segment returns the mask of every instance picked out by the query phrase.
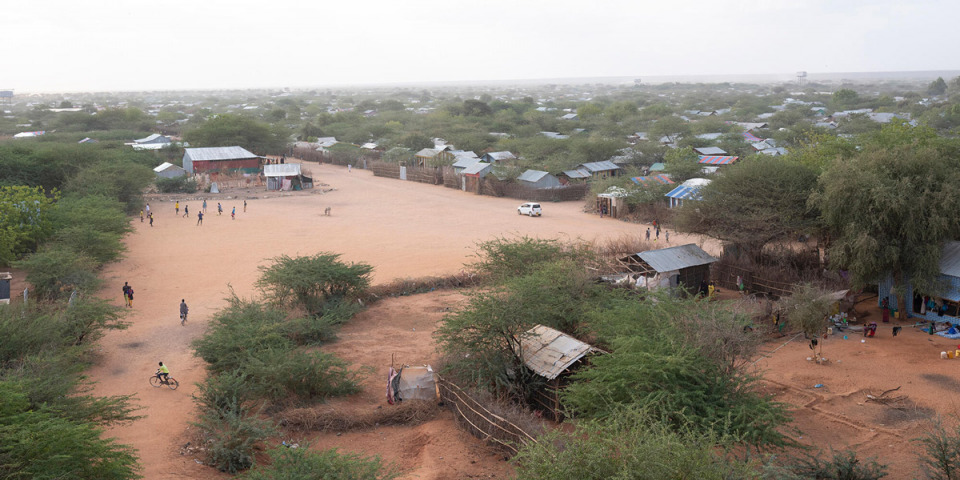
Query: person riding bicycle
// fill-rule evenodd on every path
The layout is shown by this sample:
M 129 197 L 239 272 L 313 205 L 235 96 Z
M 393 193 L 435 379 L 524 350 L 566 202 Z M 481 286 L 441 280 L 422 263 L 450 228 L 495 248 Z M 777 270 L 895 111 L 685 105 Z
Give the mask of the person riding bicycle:
M 167 385 L 168 379 L 170 372 L 168 368 L 164 365 L 162 361 L 159 363 L 159 367 L 157 373 L 158 377 L 160 377 L 162 382 Z

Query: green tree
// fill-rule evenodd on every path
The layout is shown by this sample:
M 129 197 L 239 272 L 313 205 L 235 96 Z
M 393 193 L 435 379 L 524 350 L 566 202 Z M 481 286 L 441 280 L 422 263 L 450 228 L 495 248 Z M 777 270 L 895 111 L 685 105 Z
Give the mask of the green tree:
M 136 455 L 132 448 L 115 443 L 113 439 L 103 439 L 103 429 L 91 424 L 74 421 L 54 415 L 43 409 L 36 410 L 32 409 L 25 393 L 21 391 L 12 382 L 0 381 L 0 397 L 3 401 L 0 405 L 0 477 L 12 479 L 57 479 L 62 478 L 119 480 L 140 478 Z
M 286 136 L 281 130 L 273 129 L 268 125 L 248 117 L 228 114 L 221 114 L 213 117 L 197 127 L 184 133 L 184 139 L 195 146 L 209 147 L 238 145 L 257 153 L 276 153 L 281 151 L 286 143 Z
M 947 90 L 947 85 L 945 81 L 942 77 L 938 77 L 935 81 L 931 82 L 931 83 L 927 88 L 927 93 L 930 95 L 943 95 Z
M 678 228 L 691 232 L 706 234 L 737 245 L 746 253 L 757 257 L 766 245 L 775 240 L 795 238 L 796 234 L 808 231 L 815 223 L 817 216 L 808 206 L 806 201 L 817 185 L 817 172 L 805 165 L 772 157 L 758 156 L 724 168 L 724 173 L 713 178 L 712 182 L 701 189 L 702 202 L 688 203 L 681 208 L 677 218 Z
M 256 285 L 280 305 L 290 301 L 312 313 L 320 310 L 327 301 L 338 300 L 361 294 L 369 284 L 373 267 L 363 262 L 347 264 L 339 260 L 341 255 L 324 252 L 312 256 L 290 257 L 285 255 L 273 258 L 271 266 L 260 266 L 261 274 Z
M 26 280 L 34 287 L 32 293 L 43 299 L 56 299 L 69 296 L 74 289 L 84 292 L 93 292 L 101 283 L 97 275 L 97 269 L 100 265 L 97 261 L 89 256 L 79 253 L 64 245 L 52 245 L 28 256 L 24 259 L 13 263 L 13 267 L 27 269 Z
M 54 190 L 49 198 L 41 187 L 12 186 L 14 187 L 0 187 L 0 265 L 8 265 L 22 254 L 36 250 L 42 241 L 52 233 L 53 227 L 50 216 L 55 207 L 55 202 L 60 194 Z
M 858 93 L 856 91 L 849 89 L 839 89 L 832 94 L 831 103 L 834 109 L 841 110 L 855 106 L 860 100 Z
M 960 231 L 960 175 L 956 167 L 956 151 L 938 139 L 932 130 L 901 125 L 888 125 L 879 133 L 863 138 L 860 152 L 849 160 L 833 162 L 820 178 L 819 189 L 812 197 L 814 204 L 822 213 L 822 220 L 833 240 L 828 252 L 833 266 L 851 271 L 855 287 L 873 283 L 888 277 L 892 279 L 901 317 L 905 314 L 905 286 L 910 282 L 918 292 L 936 293 L 941 250 L 945 241 L 956 239 Z
M 673 181 L 679 184 L 689 179 L 702 176 L 702 170 L 703 166 L 699 162 L 699 155 L 690 147 L 679 149 L 671 149 L 664 155 L 665 171 L 670 174 Z

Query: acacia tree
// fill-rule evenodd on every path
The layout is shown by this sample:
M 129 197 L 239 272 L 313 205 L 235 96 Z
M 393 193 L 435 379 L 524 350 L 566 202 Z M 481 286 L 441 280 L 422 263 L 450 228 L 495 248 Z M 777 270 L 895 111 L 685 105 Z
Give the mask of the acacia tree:
M 834 240 L 828 251 L 833 266 L 850 271 L 855 288 L 877 282 L 888 276 L 892 278 L 901 318 L 905 315 L 905 285 L 912 284 L 918 292 L 936 293 L 941 252 L 944 242 L 955 239 L 960 231 L 960 173 L 957 168 L 957 146 L 938 138 L 930 128 L 914 128 L 902 124 L 888 126 L 879 132 L 863 139 L 860 152 L 846 161 L 834 161 L 820 178 L 819 190 L 810 199 L 822 211 L 822 221 Z
M 677 219 L 679 228 L 687 231 L 709 235 L 737 245 L 745 253 L 756 256 L 768 243 L 804 231 L 812 226 L 816 217 L 807 206 L 806 200 L 816 186 L 817 174 L 812 168 L 801 164 L 765 156 L 761 156 L 730 167 L 701 190 L 702 201 L 685 204 L 679 211 Z

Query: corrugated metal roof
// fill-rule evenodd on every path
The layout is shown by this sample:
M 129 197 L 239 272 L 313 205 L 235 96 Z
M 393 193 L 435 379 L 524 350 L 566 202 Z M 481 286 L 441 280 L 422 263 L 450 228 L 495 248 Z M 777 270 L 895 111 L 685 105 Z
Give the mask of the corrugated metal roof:
M 244 159 L 258 158 L 258 156 L 239 146 L 231 146 L 229 147 L 185 148 L 185 155 L 194 161 L 214 161 Z
M 665 184 L 674 184 L 674 183 L 667 174 L 660 174 L 658 175 L 652 175 L 640 177 L 632 177 L 631 179 L 635 184 L 640 185 Z
M 699 164 L 720 165 L 725 165 L 733 163 L 737 161 L 739 157 L 733 156 L 714 156 L 701 155 L 699 158 Z
M 538 325 L 526 332 L 520 339 L 522 358 L 526 366 L 538 374 L 550 380 L 554 379 L 580 359 L 591 352 L 600 352 L 600 350 L 554 329 L 542 325 Z
M 472 165 L 465 168 L 462 172 L 462 174 L 467 175 L 478 175 L 485 170 L 490 168 L 491 164 L 483 162 L 477 162 Z
M 459 157 L 457 161 L 451 165 L 455 168 L 466 168 L 472 166 L 481 161 L 479 158 L 467 157 Z
M 170 139 L 160 134 L 152 134 L 148 136 L 140 139 L 134 140 L 135 143 L 148 143 L 153 142 L 157 140 L 161 140 L 161 143 L 170 143 Z
M 718 147 L 703 147 L 701 148 L 693 148 L 697 153 L 701 155 L 711 156 L 720 155 L 726 155 L 726 151 Z
M 614 163 L 608 160 L 604 160 L 606 161 L 593 162 L 581 164 L 580 167 L 585 168 L 591 172 L 597 172 L 604 171 L 617 170 L 621 168 Z
M 497 152 L 490 152 L 486 154 L 495 161 L 499 161 L 512 159 L 516 159 L 516 156 L 512 152 L 508 151 L 501 151 Z
M 657 272 L 661 273 L 668 272 L 701 265 L 709 264 L 717 261 L 717 260 L 693 243 L 664 249 L 646 251 L 635 254 Z
M 591 173 L 585 170 L 577 169 L 573 170 L 564 171 L 563 174 L 572 179 L 582 179 L 591 178 Z
M 174 168 L 177 169 L 183 170 L 182 168 L 168 162 L 165 162 L 160 165 L 154 168 L 153 170 L 158 173 L 166 170 L 172 167 L 176 167 Z
M 424 148 L 415 154 L 415 156 L 420 157 L 426 157 L 431 158 L 436 156 L 439 152 L 439 150 L 435 149 L 428 148 Z
M 545 171 L 531 170 L 527 170 L 517 177 L 518 180 L 528 182 L 535 183 L 550 173 Z
M 301 164 L 272 164 L 264 165 L 264 176 L 269 177 L 278 177 L 295 176 L 301 174 Z
M 950 241 L 945 244 L 942 250 L 940 262 L 940 272 L 945 275 L 956 277 L 960 277 L 960 241 Z

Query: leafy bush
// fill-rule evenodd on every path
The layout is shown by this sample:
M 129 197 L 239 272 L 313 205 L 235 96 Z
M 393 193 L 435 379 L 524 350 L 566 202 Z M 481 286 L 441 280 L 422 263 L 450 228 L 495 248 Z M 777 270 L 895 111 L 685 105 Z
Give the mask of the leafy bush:
M 960 427 L 949 430 L 944 426 L 941 420 L 937 419 L 924 434 L 918 440 L 923 450 L 920 460 L 929 478 L 936 480 L 960 480 Z
M 194 193 L 197 191 L 198 187 L 196 180 L 185 176 L 179 176 L 181 177 L 168 178 L 158 177 L 155 182 L 158 191 L 162 193 Z
M 797 458 L 788 459 L 785 466 L 767 466 L 764 473 L 764 478 L 768 480 L 803 480 L 807 479 L 826 480 L 878 480 L 886 476 L 886 466 L 877 462 L 874 458 L 870 458 L 865 461 L 858 459 L 854 451 L 833 452 L 831 459 L 824 459 L 822 454 L 805 456 Z
M 313 479 L 336 480 L 387 480 L 395 478 L 399 475 L 395 468 L 385 466 L 379 457 L 362 457 L 353 453 L 341 454 L 334 449 L 317 452 L 309 451 L 309 445 L 301 445 L 300 448 L 279 447 L 268 452 L 271 462 L 269 466 L 259 466 L 239 477 L 244 480 L 308 480 Z
M 236 473 L 251 468 L 255 463 L 255 456 L 262 441 L 275 433 L 275 429 L 269 421 L 260 419 L 242 406 L 233 405 L 226 409 L 217 411 L 201 410 L 200 419 L 195 425 L 203 432 L 206 442 L 207 463 L 223 472 Z
M 90 292 L 99 288 L 101 282 L 97 275 L 97 270 L 100 265 L 94 258 L 75 251 L 65 245 L 54 245 L 32 254 L 26 258 L 13 264 L 17 268 L 21 268 L 27 271 L 26 279 L 34 288 L 31 292 L 38 297 L 44 299 L 57 299 L 69 296 L 72 290 L 76 289 L 82 292 Z
M 276 303 L 283 304 L 290 300 L 310 313 L 320 311 L 327 300 L 348 298 L 362 294 L 369 284 L 373 267 L 365 263 L 357 263 L 347 264 L 339 260 L 340 255 L 324 252 L 313 256 L 292 258 L 285 255 L 273 258 L 273 265 L 259 267 L 262 273 L 256 285 Z
M 347 369 L 347 363 L 330 354 L 319 352 L 308 352 L 301 350 L 271 349 L 263 349 L 256 352 L 250 352 L 250 357 L 243 367 L 243 372 L 250 375 L 246 386 L 259 397 L 275 401 L 286 399 L 309 401 L 353 394 L 359 391 L 358 382 L 358 374 Z
M 635 409 L 624 411 L 605 420 L 580 421 L 573 432 L 562 433 L 558 431 L 539 437 L 538 442 L 525 445 L 515 459 L 517 466 L 517 478 L 521 480 L 551 480 L 559 478 L 593 479 L 600 480 L 620 478 L 629 479 L 757 479 L 754 465 L 720 455 L 723 451 L 715 447 L 725 444 L 725 440 L 714 435 L 705 435 L 684 431 L 678 432 Z
M 494 280 L 499 281 L 524 275 L 538 268 L 541 264 L 560 260 L 565 258 L 582 260 L 589 252 L 583 245 L 565 245 L 555 240 L 521 237 L 517 239 L 500 238 L 477 244 L 479 260 L 470 266 L 480 273 L 491 276 Z
M 130 479 L 139 478 L 135 452 L 132 448 L 120 445 L 111 439 L 102 439 L 103 430 L 91 424 L 63 418 L 42 409 L 34 410 L 26 395 L 13 383 L 0 381 L 0 432 L 0 478 L 47 479 L 62 478 L 67 474 L 70 478 L 85 479 Z

